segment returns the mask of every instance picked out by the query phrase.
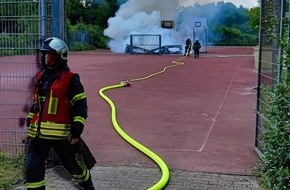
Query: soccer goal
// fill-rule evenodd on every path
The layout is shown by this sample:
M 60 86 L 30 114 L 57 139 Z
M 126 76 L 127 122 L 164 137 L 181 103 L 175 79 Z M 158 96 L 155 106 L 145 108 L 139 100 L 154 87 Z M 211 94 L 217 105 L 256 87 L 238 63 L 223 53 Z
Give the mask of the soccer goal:
M 126 47 L 126 52 L 130 52 L 130 54 L 161 54 L 161 35 L 157 34 L 134 34 L 130 35 L 130 45 Z

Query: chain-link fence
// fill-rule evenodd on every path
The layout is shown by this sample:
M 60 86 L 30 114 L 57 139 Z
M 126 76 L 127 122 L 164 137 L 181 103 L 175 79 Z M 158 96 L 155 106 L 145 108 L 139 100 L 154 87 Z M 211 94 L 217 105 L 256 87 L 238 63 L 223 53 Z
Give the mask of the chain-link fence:
M 257 104 L 256 131 L 256 138 L 255 145 L 257 153 L 261 156 L 263 155 L 262 149 L 263 143 L 261 136 L 264 132 L 264 125 L 267 121 L 267 118 L 265 116 L 265 112 L 269 104 L 269 99 L 267 89 L 272 89 L 274 85 L 280 81 L 282 72 L 281 67 L 279 60 L 282 51 L 277 44 L 273 39 L 274 34 L 281 37 L 283 33 L 285 26 L 282 21 L 286 19 L 287 12 L 289 12 L 289 2 L 286 2 L 286 0 L 261 0 L 261 17 L 260 36 L 259 59 L 258 84 Z
M 33 86 L 33 78 L 39 69 L 39 58 L 38 51 L 41 39 L 43 35 L 41 22 L 52 19 L 48 16 L 51 8 L 51 1 L 47 0 L 45 2 L 40 0 L 2 0 L 0 4 L 0 90 L 0 108 L 0 151 L 12 156 L 23 153 L 26 143 L 26 133 L 27 129 L 25 125 L 25 121 L 31 102 L 31 98 Z M 46 32 L 50 30 L 49 24 L 45 24 Z M 47 13 L 44 18 L 41 13 Z
M 75 51 L 89 50 L 93 48 L 94 45 L 92 32 L 91 32 L 84 30 L 78 30 L 74 31 L 70 31 L 68 34 L 68 45 L 70 50 Z

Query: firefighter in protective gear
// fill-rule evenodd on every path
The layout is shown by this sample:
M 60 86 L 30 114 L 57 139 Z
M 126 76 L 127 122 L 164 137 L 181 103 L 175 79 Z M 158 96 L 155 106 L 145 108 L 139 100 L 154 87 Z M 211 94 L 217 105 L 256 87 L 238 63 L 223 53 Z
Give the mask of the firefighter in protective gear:
M 199 58 L 200 51 L 201 45 L 199 41 L 200 40 L 196 40 L 194 44 L 193 45 L 194 54 L 194 58 Z
M 192 43 L 189 37 L 188 37 L 185 43 L 186 43 L 184 56 L 190 56 L 191 46 L 192 48 Z
M 86 95 L 78 74 L 71 72 L 67 64 L 68 58 L 68 48 L 65 42 L 55 37 L 51 37 L 44 40 L 43 44 L 40 50 L 43 56 L 42 61 L 42 70 L 35 76 L 35 85 L 33 95 L 33 104 L 30 110 L 27 118 L 28 136 L 30 140 L 26 164 L 26 183 L 27 189 L 45 189 L 45 160 L 52 147 L 59 157 L 62 164 L 65 168 L 84 190 L 95 190 L 94 186 L 92 182 L 89 170 L 84 163 L 75 157 L 75 147 L 81 139 L 81 136 L 87 116 L 87 104 Z

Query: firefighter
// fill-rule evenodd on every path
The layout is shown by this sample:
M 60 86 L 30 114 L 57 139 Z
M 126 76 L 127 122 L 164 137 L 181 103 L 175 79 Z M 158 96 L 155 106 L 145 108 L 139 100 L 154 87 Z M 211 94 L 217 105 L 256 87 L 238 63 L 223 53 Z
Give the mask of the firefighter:
M 33 93 L 33 104 L 30 110 L 27 118 L 28 136 L 30 140 L 26 164 L 26 183 L 27 189 L 39 190 L 45 189 L 45 160 L 52 147 L 59 157 L 62 164 L 79 185 L 85 190 L 95 190 L 89 170 L 84 163 L 75 156 L 75 147 L 81 139 L 81 136 L 87 116 L 87 101 L 83 86 L 77 73 L 71 72 L 67 64 L 68 60 L 68 48 L 66 43 L 60 39 L 55 37 L 45 39 L 40 50 L 43 56 L 42 61 L 43 69 L 35 76 L 35 85 Z
M 190 54 L 191 49 L 192 45 L 192 43 L 189 37 L 188 37 L 185 43 L 186 44 L 185 49 L 184 57 L 185 56 L 189 56 Z
M 199 58 L 199 56 L 201 45 L 199 41 L 200 40 L 196 40 L 194 44 L 193 45 L 194 54 L 194 58 Z

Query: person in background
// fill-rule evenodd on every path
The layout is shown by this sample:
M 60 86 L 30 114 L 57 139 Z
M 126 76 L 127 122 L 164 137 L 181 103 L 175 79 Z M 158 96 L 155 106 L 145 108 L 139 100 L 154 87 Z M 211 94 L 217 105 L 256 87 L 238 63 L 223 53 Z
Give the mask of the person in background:
M 201 45 L 199 41 L 200 40 L 196 40 L 194 44 L 193 45 L 194 54 L 194 58 L 199 58 L 199 56 Z
M 66 43 L 60 39 L 55 37 L 51 37 L 44 40 L 43 44 L 40 50 L 43 55 L 42 61 L 43 67 L 41 71 L 35 76 L 35 84 L 33 94 L 33 104 L 30 110 L 27 118 L 28 138 L 30 139 L 26 163 L 26 183 L 27 189 L 40 190 L 45 189 L 45 160 L 52 147 L 60 159 L 62 164 L 67 171 L 84 190 L 95 190 L 89 169 L 82 160 L 77 158 L 75 150 L 77 145 L 82 141 L 81 136 L 87 116 L 87 104 L 86 95 L 82 84 L 79 75 L 71 71 L 67 65 L 68 59 L 68 48 Z
M 188 37 L 185 43 L 186 44 L 185 49 L 184 57 L 185 56 L 190 56 L 191 46 L 192 48 L 192 42 L 189 37 Z

